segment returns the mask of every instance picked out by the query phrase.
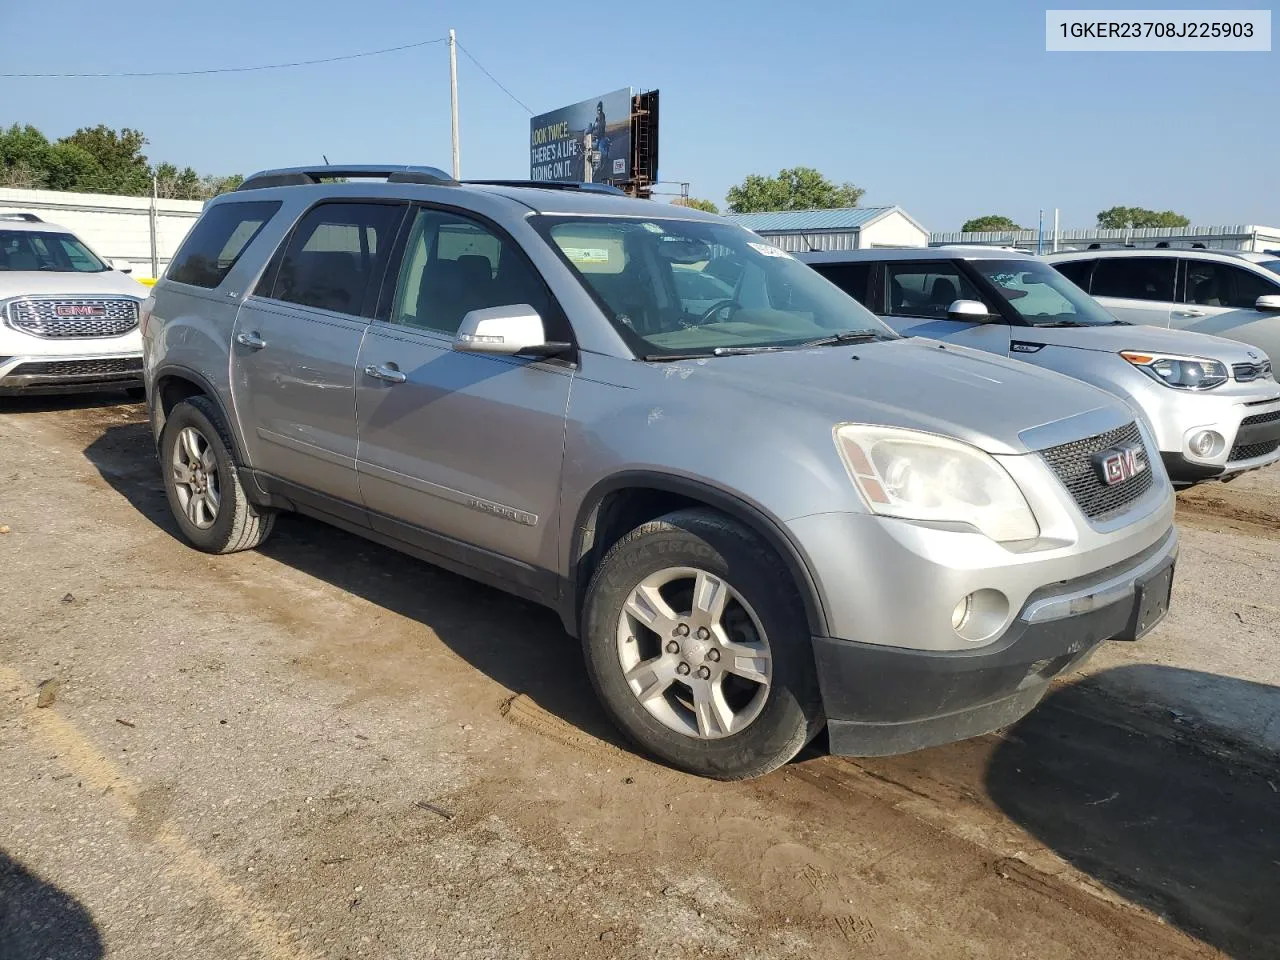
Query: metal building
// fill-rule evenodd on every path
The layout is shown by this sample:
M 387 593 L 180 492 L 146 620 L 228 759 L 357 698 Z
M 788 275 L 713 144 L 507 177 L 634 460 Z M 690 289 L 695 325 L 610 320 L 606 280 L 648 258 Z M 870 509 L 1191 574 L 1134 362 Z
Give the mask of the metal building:
M 899 206 L 878 206 L 769 212 L 727 215 L 731 219 L 789 252 L 865 249 L 875 247 L 925 247 L 929 240 L 929 232 Z
M 1028 230 L 969 233 L 957 231 L 932 233 L 929 239 L 929 246 L 954 245 L 1009 246 L 1030 252 L 1048 253 L 1057 250 L 1085 250 L 1095 244 L 1099 247 L 1131 246 L 1137 248 L 1198 248 L 1253 252 L 1263 252 L 1280 248 L 1280 228 L 1254 225 L 1220 225 L 1216 226 L 1190 226 L 1178 228 L 1074 229 L 1059 231 L 1055 247 L 1053 232 L 1047 228 L 1041 236 L 1035 229 Z

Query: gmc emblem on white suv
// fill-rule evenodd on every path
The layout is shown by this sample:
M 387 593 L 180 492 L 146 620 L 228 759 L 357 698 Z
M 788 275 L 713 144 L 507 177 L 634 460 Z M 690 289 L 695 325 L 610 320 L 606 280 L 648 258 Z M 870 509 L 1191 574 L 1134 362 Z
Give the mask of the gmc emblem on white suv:
M 1139 450 L 1131 446 L 1122 448 L 1105 450 L 1095 455 L 1094 462 L 1100 478 L 1107 486 L 1113 486 L 1123 482 L 1137 475 L 1146 469 L 1146 464 L 1141 458 Z
M 105 316 L 106 308 L 100 305 L 86 304 L 57 304 L 54 309 L 57 317 L 88 317 Z

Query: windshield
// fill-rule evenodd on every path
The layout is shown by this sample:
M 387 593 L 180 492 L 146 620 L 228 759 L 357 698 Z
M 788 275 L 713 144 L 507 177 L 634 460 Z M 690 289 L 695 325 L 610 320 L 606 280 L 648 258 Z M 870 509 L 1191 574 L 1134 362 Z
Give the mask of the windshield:
M 39 231 L 0 229 L 0 271 L 84 272 L 89 273 L 104 272 L 109 268 L 81 242 L 71 234 Z
M 873 336 L 891 339 L 897 336 L 860 304 L 796 259 L 741 228 L 723 223 L 657 219 L 540 217 L 536 224 L 546 238 L 559 250 L 629 344 L 640 356 L 653 357 L 714 354 L 739 350 L 793 347 L 845 333 L 869 331 Z
M 1037 260 L 999 260 L 973 259 L 968 263 L 987 279 L 1008 304 L 1028 323 L 1034 326 L 1067 325 L 1073 326 L 1113 325 L 1119 322 L 1086 293 L 1049 265 Z

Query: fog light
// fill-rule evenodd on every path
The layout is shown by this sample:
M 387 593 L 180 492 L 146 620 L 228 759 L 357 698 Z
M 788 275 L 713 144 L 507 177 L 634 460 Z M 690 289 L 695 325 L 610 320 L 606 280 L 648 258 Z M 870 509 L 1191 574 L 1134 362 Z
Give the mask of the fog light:
M 988 641 L 1006 626 L 1009 615 L 1009 600 L 1002 592 L 984 587 L 971 593 L 958 602 L 952 612 L 951 622 L 955 634 L 964 640 L 975 643 Z
M 1213 430 L 1202 430 L 1192 435 L 1188 443 L 1190 453 L 1200 458 L 1208 458 L 1220 451 L 1225 442 L 1222 436 Z

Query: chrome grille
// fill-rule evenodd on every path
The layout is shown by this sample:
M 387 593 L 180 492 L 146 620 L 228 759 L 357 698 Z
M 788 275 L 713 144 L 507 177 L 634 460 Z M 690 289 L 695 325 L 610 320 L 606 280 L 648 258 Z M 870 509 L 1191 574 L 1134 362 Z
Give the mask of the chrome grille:
M 17 331 L 45 339 L 81 339 L 119 336 L 127 333 L 138 327 L 138 301 L 130 298 L 24 298 L 11 301 L 7 308 L 9 325 Z M 99 316 L 59 316 L 59 308 L 64 310 L 89 309 L 103 311 Z
M 138 374 L 142 373 L 142 359 L 138 357 L 126 358 L 94 358 L 74 360 L 37 361 L 22 363 L 10 372 L 10 376 L 39 376 L 84 377 Z
M 1232 366 L 1233 377 L 1239 382 L 1248 382 L 1272 375 L 1272 365 L 1270 361 L 1263 361 L 1258 363 L 1239 363 Z
M 1109 432 L 1040 451 L 1041 455 L 1087 517 L 1094 520 L 1103 520 L 1120 512 L 1151 489 L 1153 482 L 1152 462 L 1135 422 Z M 1134 446 L 1141 450 L 1141 458 L 1147 469 L 1113 486 L 1105 485 L 1094 465 L 1094 456 L 1102 451 L 1125 446 Z

